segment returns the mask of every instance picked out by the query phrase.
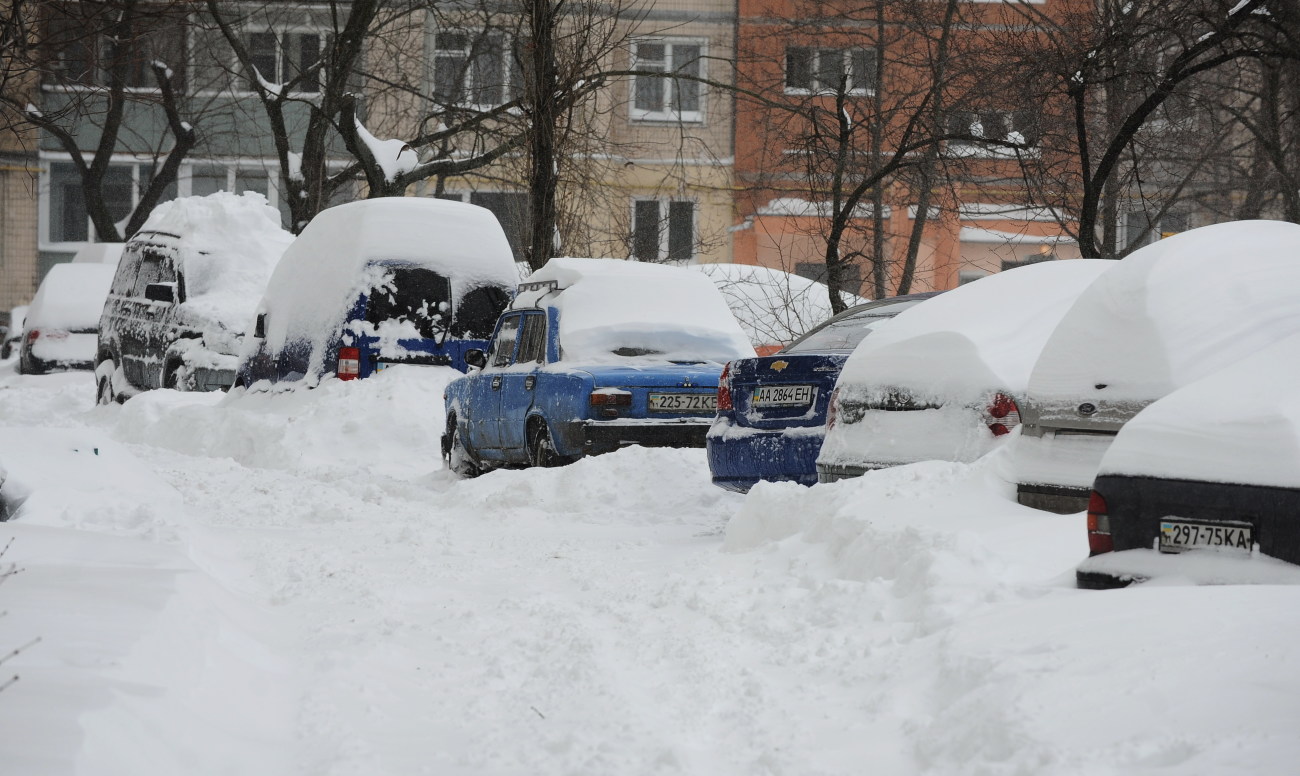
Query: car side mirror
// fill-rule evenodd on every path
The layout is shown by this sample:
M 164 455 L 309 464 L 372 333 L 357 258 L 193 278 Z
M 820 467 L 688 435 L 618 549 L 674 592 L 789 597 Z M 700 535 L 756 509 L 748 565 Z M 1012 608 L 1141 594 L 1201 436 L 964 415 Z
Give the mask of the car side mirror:
M 149 284 L 145 287 L 145 298 L 150 301 L 162 302 L 173 304 L 177 301 L 177 288 L 175 283 L 155 283 Z
M 479 349 L 468 349 L 464 355 L 464 359 L 467 364 L 474 367 L 482 369 L 486 366 L 487 362 L 486 356 L 483 350 Z
M 265 338 L 266 334 L 265 332 L 266 314 L 264 313 L 259 313 L 256 317 L 255 321 L 254 334 L 254 338 Z

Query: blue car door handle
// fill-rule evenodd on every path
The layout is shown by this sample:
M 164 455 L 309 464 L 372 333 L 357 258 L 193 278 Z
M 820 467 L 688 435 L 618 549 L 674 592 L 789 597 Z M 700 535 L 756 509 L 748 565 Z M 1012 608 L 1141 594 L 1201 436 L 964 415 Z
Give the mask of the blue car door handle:
M 525 378 L 524 385 L 525 389 L 530 391 L 534 388 L 536 381 L 536 377 L 531 375 Z
M 500 390 L 502 382 L 502 377 L 498 375 L 492 378 L 491 385 L 492 390 Z

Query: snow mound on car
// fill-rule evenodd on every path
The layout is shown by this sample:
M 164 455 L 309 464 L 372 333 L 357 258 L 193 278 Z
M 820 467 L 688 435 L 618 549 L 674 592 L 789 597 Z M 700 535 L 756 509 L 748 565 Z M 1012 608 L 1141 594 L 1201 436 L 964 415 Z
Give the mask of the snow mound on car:
M 573 258 L 554 258 L 527 278 L 526 283 L 555 283 L 559 292 L 545 302 L 561 310 L 559 335 L 563 360 L 590 363 L 626 363 L 626 359 L 614 353 L 619 350 L 644 351 L 654 359 L 668 361 L 710 361 L 719 363 L 754 355 L 753 347 L 716 287 L 705 275 L 690 269 L 615 259 Z M 521 292 L 516 306 L 531 306 L 547 293 L 546 289 Z
M 1293 488 L 1300 488 L 1300 368 L 1300 333 L 1255 353 L 1222 370 L 1172 392 L 1146 407 L 1122 428 L 1101 461 L 1100 473 Z
M 181 249 L 176 259 L 185 281 L 186 304 L 198 314 L 240 330 L 251 321 L 255 300 L 260 297 L 277 263 L 294 238 L 292 234 L 281 228 L 279 212 L 268 204 L 264 195 L 254 192 L 239 194 L 218 192 L 207 196 L 178 198 L 158 205 L 140 230 L 175 234 L 181 238 Z
M 876 389 L 906 388 L 914 397 L 948 401 L 981 400 L 989 390 L 1021 391 L 1026 386 L 1036 358 L 1059 321 L 1084 289 L 1116 264 L 1108 261 L 1083 259 L 1046 262 L 1009 270 L 979 279 L 914 306 L 878 327 L 853 353 L 844 366 L 839 382 L 841 390 L 861 393 Z
M 1081 295 L 1049 339 L 1030 378 L 1029 391 L 1035 403 L 1076 405 L 1080 397 L 1099 396 L 1108 401 L 1149 401 L 1219 369 L 1300 328 L 1300 234 L 1300 225 L 1269 221 L 1241 221 L 1196 228 L 1135 251 Z
M 485 208 L 460 202 L 417 197 L 392 197 L 347 203 L 323 210 L 310 222 L 286 252 L 267 285 L 258 311 L 267 313 L 266 345 L 270 352 L 279 352 L 290 339 L 310 343 L 312 358 L 308 374 L 319 373 L 325 349 L 357 297 L 381 278 L 383 274 L 365 269 L 373 261 L 398 261 L 427 267 L 450 279 L 453 299 L 477 287 L 494 284 L 513 289 L 518 280 L 511 249 L 496 217 Z M 250 338 L 245 345 L 247 358 L 259 344 Z
M 24 324 L 25 329 L 53 328 L 69 331 L 96 331 L 116 268 L 105 264 L 64 264 L 54 265 L 43 280 L 29 308 Z

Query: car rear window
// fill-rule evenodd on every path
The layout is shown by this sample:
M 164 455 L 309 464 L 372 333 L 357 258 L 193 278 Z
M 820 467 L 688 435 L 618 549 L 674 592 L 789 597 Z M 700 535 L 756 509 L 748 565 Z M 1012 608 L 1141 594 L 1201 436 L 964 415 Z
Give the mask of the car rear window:
M 853 350 L 875 327 L 923 300 L 908 300 L 893 304 L 877 306 L 864 310 L 859 314 L 826 323 L 806 334 L 799 340 L 784 349 L 785 353 L 815 352 L 835 350 Z
M 421 337 L 435 339 L 445 335 L 451 300 L 450 283 L 448 279 L 426 268 L 416 267 L 394 267 L 385 272 L 385 280 L 370 290 L 366 317 L 367 321 L 377 326 L 386 321 L 408 321 L 415 326 Z
M 510 298 L 507 289 L 494 285 L 478 287 L 466 292 L 457 304 L 451 331 L 454 336 L 461 338 L 486 339 L 490 337 L 501 314 L 509 304 Z

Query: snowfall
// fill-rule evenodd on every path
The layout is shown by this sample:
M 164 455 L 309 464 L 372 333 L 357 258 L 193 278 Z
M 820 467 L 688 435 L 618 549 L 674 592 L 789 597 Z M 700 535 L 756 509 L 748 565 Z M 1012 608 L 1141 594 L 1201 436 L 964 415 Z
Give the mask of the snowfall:
M 1300 757 L 1300 585 L 1196 586 L 1174 577 L 1123 591 L 1076 591 L 1073 569 L 1088 551 L 1083 516 L 1041 513 L 1018 506 L 999 452 L 970 464 L 925 462 L 828 485 L 762 484 L 745 497 L 712 487 L 703 450 L 630 449 L 556 469 L 498 471 L 464 481 L 445 470 L 439 456 L 443 388 L 455 374 L 443 368 L 396 367 L 368 380 L 279 394 L 149 392 L 118 406 L 96 407 L 89 373 L 18 376 L 11 361 L 0 364 L 0 462 L 14 515 L 0 526 L 1 566 L 17 570 L 0 584 L 0 655 L 19 650 L 0 665 L 0 704 L 0 772 L 8 776 L 75 774 L 521 774 L 784 774 L 1294 774 Z

